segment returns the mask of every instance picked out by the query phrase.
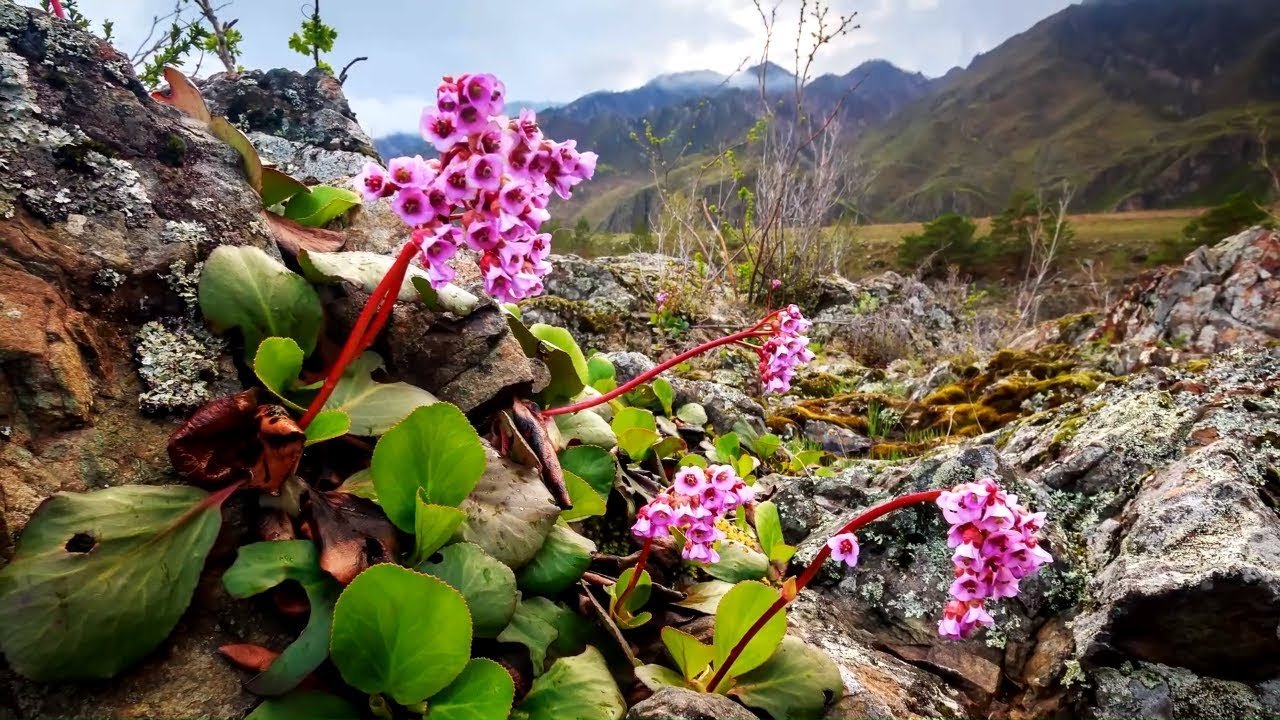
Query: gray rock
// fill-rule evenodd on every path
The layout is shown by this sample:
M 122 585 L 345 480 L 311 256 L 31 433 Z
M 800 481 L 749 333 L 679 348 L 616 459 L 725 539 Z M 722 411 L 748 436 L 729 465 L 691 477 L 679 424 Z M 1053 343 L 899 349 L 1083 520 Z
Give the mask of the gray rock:
M 631 707 L 626 714 L 627 720 L 758 720 L 757 716 L 744 707 L 725 696 L 672 687 L 665 687 L 660 689 L 650 697 Z
M 200 82 L 200 87 L 212 114 L 222 115 L 247 132 L 258 132 L 285 138 L 301 145 L 328 150 L 342 150 L 378 158 L 373 143 L 358 123 L 346 100 L 341 86 L 333 76 L 316 67 L 304 74 L 280 68 L 265 71 L 251 70 L 240 73 L 218 73 Z
M 310 184 L 319 183 L 347 187 L 351 178 L 360 173 L 366 163 L 372 159 L 365 154 L 343 150 L 330 150 L 259 132 L 250 132 L 248 136 L 264 161 L 275 164 L 280 170 Z
M 1229 720 L 1262 717 L 1274 711 L 1264 708 L 1259 691 L 1243 683 L 1199 676 L 1183 668 L 1147 663 L 1126 664 L 1119 668 L 1100 668 L 1090 674 L 1096 686 L 1096 706 L 1091 713 L 1092 718 L 1197 718 Z
M 841 456 L 851 456 L 863 453 L 870 449 L 873 443 L 870 438 L 843 427 L 828 422 L 816 420 L 810 420 L 805 423 L 804 434 L 808 440 L 821 446 L 823 450 Z

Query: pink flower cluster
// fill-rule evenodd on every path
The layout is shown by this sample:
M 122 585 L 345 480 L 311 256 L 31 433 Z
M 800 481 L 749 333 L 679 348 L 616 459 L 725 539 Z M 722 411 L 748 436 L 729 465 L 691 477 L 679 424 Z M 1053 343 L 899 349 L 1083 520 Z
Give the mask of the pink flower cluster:
M 789 305 L 787 308 L 777 311 L 772 321 L 774 332 L 759 348 L 759 374 L 766 393 L 785 393 L 790 389 L 791 381 L 797 366 L 814 360 L 814 355 L 808 348 L 808 338 L 803 335 L 811 328 L 812 323 L 806 319 L 796 305 Z
M 1008 495 L 990 478 L 960 485 L 939 495 L 937 503 L 951 527 L 948 536 L 948 545 L 955 549 L 953 556 L 955 579 L 950 589 L 952 599 L 947 603 L 939 629 L 941 636 L 956 639 L 968 637 L 978 626 L 992 626 L 992 619 L 984 607 L 987 598 L 1008 598 L 1018 594 L 1020 580 L 1053 560 L 1041 546 L 1037 533 L 1044 525 L 1045 513 L 1032 513 L 1018 504 L 1016 495 Z
M 557 143 L 544 137 L 531 110 L 525 109 L 514 119 L 503 116 L 505 87 L 489 73 L 445 77 L 436 92 L 437 104 L 424 110 L 421 121 L 422 136 L 432 143 L 441 156 L 427 161 L 420 156 L 393 158 L 385 169 L 370 162 L 354 181 L 367 202 L 390 196 L 392 209 L 414 229 L 412 240 L 419 247 L 433 287 L 440 287 L 454 279 L 454 270 L 449 263 L 461 243 L 481 254 L 479 264 L 487 292 L 499 299 L 511 303 L 543 292 L 543 278 L 549 273 L 550 234 L 538 232 L 543 222 L 550 217 L 546 209 L 551 194 L 568 199 L 571 188 L 594 175 L 596 153 L 578 151 L 574 140 Z
M 724 538 L 724 533 L 716 525 L 716 521 L 732 510 L 751 502 L 755 496 L 754 489 L 744 483 L 729 465 L 712 465 L 705 469 L 695 466 L 682 467 L 674 476 L 672 487 L 665 490 L 638 511 L 632 532 L 636 537 L 654 539 L 667 535 L 673 527 L 680 529 L 686 538 L 682 556 L 688 560 L 705 563 L 714 563 L 720 560 L 714 544 Z

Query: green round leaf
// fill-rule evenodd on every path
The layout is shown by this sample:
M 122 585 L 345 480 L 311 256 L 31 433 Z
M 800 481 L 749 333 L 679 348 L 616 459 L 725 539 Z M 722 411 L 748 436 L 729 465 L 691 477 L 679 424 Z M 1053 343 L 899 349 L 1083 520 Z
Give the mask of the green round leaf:
M 676 417 L 688 424 L 698 427 L 702 427 L 706 425 L 708 421 L 708 417 L 705 409 L 700 403 L 687 403 L 679 408 L 676 412 Z
M 479 637 L 495 637 L 508 625 L 515 611 L 518 598 L 515 575 L 510 568 L 488 555 L 479 547 L 471 543 L 458 543 L 440 549 L 432 558 L 418 566 L 418 570 L 441 579 L 463 595 L 471 612 L 475 635 Z
M 198 287 L 199 304 L 204 315 L 219 332 L 238 327 L 244 339 L 246 359 L 252 360 L 262 339 L 274 336 L 292 338 L 307 356 L 314 348 L 322 320 L 323 313 L 318 295 L 308 282 L 259 249 L 247 246 L 224 246 L 215 249 L 204 264 Z
M 654 394 L 660 403 L 665 415 L 669 417 L 673 414 L 673 404 L 675 396 L 675 392 L 669 381 L 660 377 L 653 380 L 651 386 Z
M 463 540 L 477 544 L 488 554 L 514 569 L 519 569 L 533 558 L 556 522 L 560 512 L 537 471 L 501 457 L 491 448 L 486 448 L 488 464 L 474 491 L 465 499 L 460 507 L 468 515 L 460 533 Z
M 357 709 L 344 699 L 327 693 L 308 691 L 297 691 L 281 697 L 266 700 L 247 716 L 245 720 L 358 720 L 361 716 Z
M 589 409 L 584 411 L 554 416 L 556 425 L 565 440 L 577 440 L 588 446 L 597 446 L 607 449 L 613 448 L 617 443 L 617 438 L 606 419 Z
M 563 470 L 564 479 L 572 507 L 560 513 L 560 517 L 566 522 L 575 522 L 586 518 L 606 514 L 606 501 L 587 482 L 571 471 Z
M 324 227 L 356 205 L 361 204 L 360 196 L 347 189 L 324 185 L 310 187 L 310 192 L 294 194 L 284 207 L 284 216 L 308 227 Z
M 386 383 L 374 382 L 372 374 L 383 367 L 382 357 L 373 352 L 365 352 L 348 366 L 324 407 L 325 411 L 340 411 L 350 418 L 351 434 L 366 436 L 377 436 L 385 433 L 419 407 L 436 404 L 440 401 L 433 395 L 425 390 L 404 382 Z
M 317 414 L 305 430 L 305 445 L 309 446 L 321 442 L 333 439 L 348 434 L 351 428 L 351 419 L 346 413 L 334 410 L 326 410 Z
M 776 504 L 771 501 L 764 501 L 757 504 L 754 515 L 754 520 L 757 538 L 761 548 L 766 556 L 771 555 L 774 547 L 784 543 L 779 513 Z
M 661 665 L 653 664 L 646 664 L 634 669 L 636 676 L 646 687 L 655 692 L 664 687 L 672 687 L 685 688 L 689 687 L 680 673 Z
M 588 483 L 603 498 L 607 498 L 613 488 L 617 469 L 616 461 L 608 450 L 602 447 L 589 445 L 579 445 L 562 450 L 558 456 L 563 469 L 573 473 Z
M 0 571 L 0 650 L 16 673 L 37 681 L 88 678 L 109 678 L 136 663 L 165 639 L 188 606 L 206 558 L 221 526 L 220 500 L 226 495 L 211 496 L 196 488 L 181 486 L 121 486 L 83 494 L 58 493 L 41 505 L 28 522 L 12 561 Z
M 585 645 L 584 638 L 594 629 L 587 621 L 563 606 L 543 597 L 523 598 L 519 603 L 509 625 L 496 638 L 501 642 L 520 643 L 528 648 L 535 677 L 543 672 L 548 654 L 565 655 L 580 652 Z
M 295 641 L 288 646 L 266 671 L 251 680 L 246 687 L 258 695 L 276 695 L 293 689 L 308 675 L 323 663 L 329 653 L 329 639 L 333 608 L 342 587 L 320 568 L 318 550 L 312 542 L 305 539 L 254 543 L 240 547 L 235 562 L 223 575 L 223 584 L 232 597 L 245 598 L 262 593 L 288 580 L 298 582 L 308 597 L 309 617 L 306 627 Z
M 515 692 L 514 682 L 507 670 L 492 660 L 476 658 L 471 660 L 461 674 L 447 687 L 431 698 L 425 720 L 493 720 L 507 717 L 511 709 Z
M 734 587 L 731 583 L 718 580 L 712 580 L 694 584 L 685 589 L 686 595 L 684 600 L 674 603 L 675 605 L 707 614 L 714 614 L 720 601 L 727 592 Z
M 472 636 L 471 618 L 462 595 L 440 579 L 390 564 L 380 564 L 365 570 L 344 590 L 335 607 L 331 641 L 331 655 L 344 680 L 365 694 L 384 693 L 403 706 L 420 702 L 447 686 L 465 667 L 469 659 Z
M 592 554 L 596 549 L 595 543 L 565 526 L 556 524 L 552 529 L 545 542 L 531 561 L 521 570 L 518 580 L 521 589 L 532 593 L 552 595 L 562 592 L 582 577 L 590 563 Z
M 634 460 L 641 460 L 647 455 L 650 448 L 659 441 L 660 436 L 657 430 L 657 423 L 652 413 L 641 408 L 627 407 L 617 412 L 610 426 L 618 438 L 618 447 Z
M 373 454 L 371 469 L 378 498 L 389 519 L 402 530 L 412 533 L 418 490 L 423 487 L 427 503 L 456 506 L 471 493 L 485 469 L 485 450 L 475 430 L 457 407 L 445 402 L 416 409 L 379 439 Z
M 529 692 L 512 714 L 514 720 L 563 720 L 569 718 L 576 720 L 621 720 L 626 712 L 625 702 L 600 652 L 593 647 L 588 647 L 582 654 L 557 660 L 546 673 L 535 680 Z
M 590 377 L 587 361 L 576 341 L 568 330 L 564 328 L 539 323 L 529 327 L 529 332 L 535 337 L 567 353 L 581 385 L 585 385 Z
M 426 503 L 420 489 L 415 514 L 415 538 L 414 561 L 419 563 L 424 561 L 450 540 L 466 518 L 465 513 L 458 508 Z
M 732 649 L 749 629 L 780 596 L 778 590 L 756 581 L 745 581 L 737 584 L 721 600 L 717 609 L 714 633 L 715 665 L 718 669 L 725 663 Z M 771 617 L 749 642 L 725 675 L 726 679 L 743 674 L 761 665 L 774 653 L 786 632 L 786 613 L 784 608 Z
M 768 573 L 769 561 L 765 555 L 737 541 L 725 540 L 720 543 L 717 548 L 720 557 L 719 561 L 704 568 L 713 577 L 731 583 L 746 580 L 755 580 L 763 578 Z
M 253 367 L 255 374 L 265 387 L 290 407 L 305 411 L 306 407 L 290 399 L 290 394 L 294 389 L 303 365 L 304 353 L 297 343 L 292 338 L 270 337 L 261 342 L 253 359 Z
M 667 626 L 662 628 L 661 635 L 664 644 L 672 658 L 686 679 L 692 680 L 710 665 L 715 655 L 715 651 L 712 646 L 706 645 L 691 635 L 674 627 Z
M 737 696 L 747 706 L 763 710 L 776 718 L 821 717 L 825 705 L 839 699 L 843 693 L 844 685 L 839 668 L 826 653 L 793 637 L 785 637 L 775 653 L 766 662 L 750 672 L 740 675 L 729 694 Z
M 594 354 L 587 361 L 587 383 L 593 386 L 597 383 L 604 380 L 616 380 L 616 371 L 615 367 L 611 361 L 602 355 L 598 354 Z
M 634 567 L 624 569 L 613 585 L 609 586 L 610 603 L 609 607 L 611 614 L 620 614 L 620 610 L 627 614 L 634 613 L 645 605 L 651 596 L 652 588 L 652 580 L 647 570 L 641 570 L 641 575 L 620 609 L 618 605 L 618 599 L 630 584 L 635 571 Z

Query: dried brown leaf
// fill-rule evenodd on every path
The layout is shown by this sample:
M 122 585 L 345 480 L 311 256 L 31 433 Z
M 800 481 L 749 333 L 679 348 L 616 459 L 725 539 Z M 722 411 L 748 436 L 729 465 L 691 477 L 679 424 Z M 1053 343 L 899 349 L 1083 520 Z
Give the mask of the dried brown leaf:
M 215 399 L 198 410 L 170 436 L 167 452 L 176 471 L 195 485 L 218 489 L 241 481 L 247 487 L 275 494 L 297 468 L 306 436 L 282 406 L 258 404 L 256 391 L 250 390 L 235 395 Z
M 320 567 L 343 585 L 350 583 L 360 572 L 372 565 L 395 560 L 398 544 L 396 530 L 377 504 L 369 500 L 341 491 L 321 491 L 311 490 L 303 504 L 303 520 L 306 532 L 320 547 Z
M 160 102 L 171 105 L 185 113 L 205 123 L 209 123 L 212 118 L 207 106 L 198 88 L 180 71 L 170 66 L 163 67 L 163 76 L 169 87 L 167 92 L 151 92 L 151 97 Z
M 346 241 L 346 236 L 341 232 L 319 228 L 310 228 L 271 212 L 264 210 L 263 215 L 281 251 L 296 256 L 302 249 L 318 252 L 335 252 L 341 250 Z

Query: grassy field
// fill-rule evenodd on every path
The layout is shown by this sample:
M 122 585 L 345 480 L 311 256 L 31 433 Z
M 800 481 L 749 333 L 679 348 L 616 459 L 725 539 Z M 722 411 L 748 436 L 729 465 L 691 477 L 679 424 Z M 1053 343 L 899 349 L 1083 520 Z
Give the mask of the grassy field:
M 1128 277 L 1149 267 L 1148 258 L 1162 239 L 1178 237 L 1187 222 L 1200 214 L 1202 209 L 1181 209 L 1071 215 L 1069 219 L 1075 231 L 1075 238 L 1063 253 L 1061 271 L 1068 276 L 1082 275 L 1081 262 L 1092 261 L 1099 277 L 1107 279 Z M 844 271 L 850 278 L 897 268 L 897 251 L 903 236 L 920 232 L 922 223 L 896 223 L 860 226 L 840 234 L 850 235 L 839 239 L 857 249 L 845 253 Z M 977 219 L 979 236 L 989 232 L 990 218 Z
M 1174 209 L 1115 213 L 1080 214 L 1069 216 L 1076 236 L 1063 253 L 1060 271 L 1066 279 L 1078 279 L 1087 276 L 1081 263 L 1092 261 L 1096 278 L 1103 281 L 1122 280 L 1151 267 L 1149 258 L 1162 239 L 1177 237 L 1188 221 L 1200 214 L 1201 209 Z M 855 279 L 887 270 L 902 270 L 897 261 L 897 252 L 903 236 L 920 232 L 922 223 L 895 223 L 829 229 L 831 241 L 842 246 L 842 271 L 848 277 Z M 592 256 L 614 255 L 651 248 L 638 244 L 632 236 L 625 234 L 593 234 L 588 245 L 575 244 L 565 231 L 556 237 L 557 251 Z M 990 218 L 977 219 L 979 236 L 989 232 Z

